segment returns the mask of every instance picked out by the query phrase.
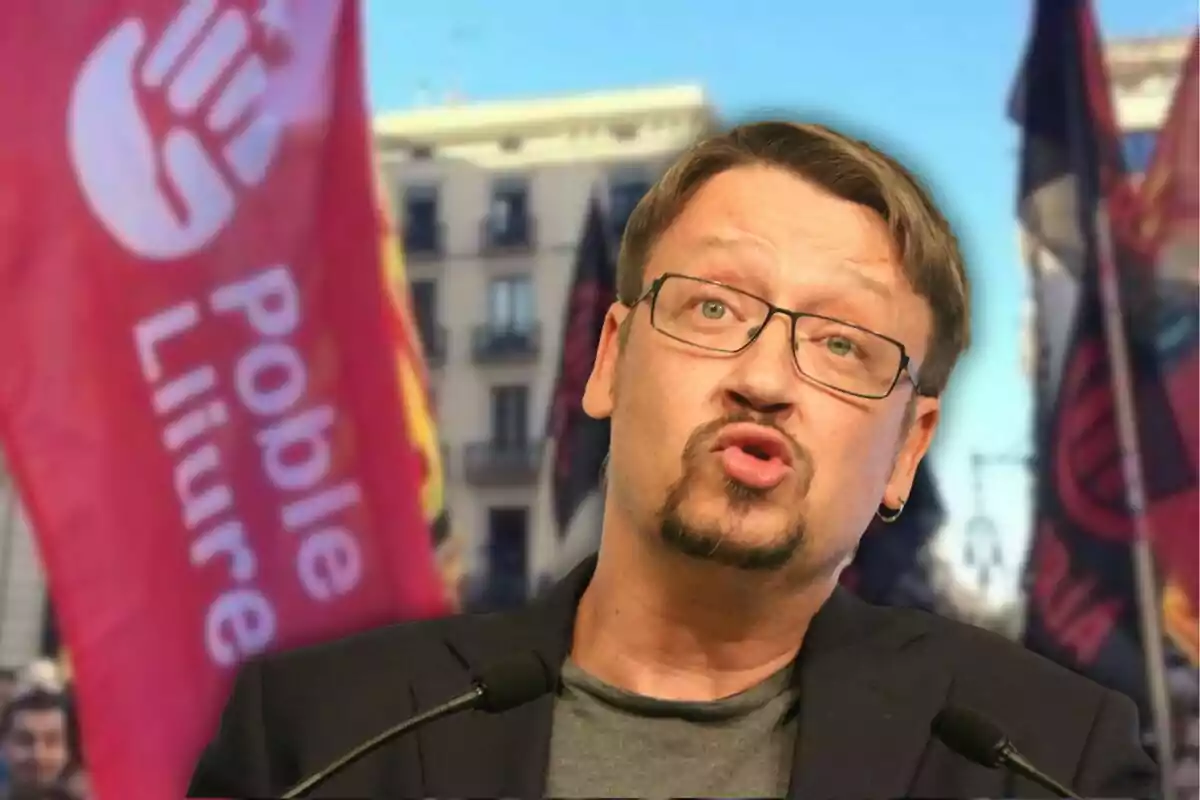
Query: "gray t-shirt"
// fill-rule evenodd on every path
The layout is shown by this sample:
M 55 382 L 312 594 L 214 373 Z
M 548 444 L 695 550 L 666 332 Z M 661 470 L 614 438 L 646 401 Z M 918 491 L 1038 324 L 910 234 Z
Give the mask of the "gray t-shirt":
M 734 696 L 710 702 L 668 701 L 637 695 L 598 680 L 567 659 L 562 671 L 562 684 L 554 709 L 546 795 L 553 798 L 586 797 L 785 797 L 794 755 L 798 696 L 792 685 L 790 666 L 757 685 Z

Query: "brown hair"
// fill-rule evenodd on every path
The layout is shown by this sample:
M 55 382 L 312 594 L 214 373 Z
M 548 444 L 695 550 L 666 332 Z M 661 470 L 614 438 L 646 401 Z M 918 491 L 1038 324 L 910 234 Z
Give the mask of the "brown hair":
M 17 695 L 0 713 L 0 739 L 7 737 L 18 716 L 25 712 L 61 711 L 64 716 L 64 722 L 69 734 L 70 716 L 70 705 L 68 697 L 60 692 L 50 691 L 40 688 L 31 688 Z
M 741 125 L 702 140 L 687 150 L 643 197 L 629 218 L 622 240 L 617 268 L 617 291 L 620 302 L 631 306 L 642 294 L 646 264 L 657 241 L 704 182 L 729 169 L 745 165 L 763 164 L 786 169 L 839 197 L 875 210 L 888 223 L 905 275 L 916 293 L 928 301 L 933 321 L 927 356 L 919 371 L 919 392 L 928 395 L 940 395 L 956 362 L 969 343 L 969 287 L 956 237 L 924 187 L 899 162 L 862 141 L 856 140 L 821 125 L 768 121 Z

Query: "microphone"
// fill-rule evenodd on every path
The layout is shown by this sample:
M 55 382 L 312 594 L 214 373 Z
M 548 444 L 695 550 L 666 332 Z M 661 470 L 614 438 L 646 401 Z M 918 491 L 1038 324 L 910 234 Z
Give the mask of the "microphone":
M 975 763 L 992 769 L 1003 767 L 1036 783 L 1059 797 L 1078 800 L 1079 796 L 1038 769 L 1018 752 L 1006 734 L 992 721 L 976 711 L 962 707 L 948 706 L 936 715 L 931 726 L 932 734 L 954 752 Z
M 384 731 L 291 788 L 282 796 L 282 800 L 295 800 L 376 749 L 396 738 L 437 719 L 469 709 L 476 709 L 491 713 L 499 713 L 527 703 L 553 690 L 557 684 L 557 673 L 539 653 L 531 651 L 497 663 L 487 668 L 475 678 L 470 690 L 440 705 L 411 717 Z

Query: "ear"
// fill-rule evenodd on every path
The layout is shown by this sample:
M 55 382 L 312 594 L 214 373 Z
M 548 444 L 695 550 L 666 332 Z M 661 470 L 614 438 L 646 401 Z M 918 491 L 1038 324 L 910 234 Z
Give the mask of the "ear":
M 622 344 L 620 340 L 620 326 L 630 311 L 628 307 L 620 303 L 614 303 L 610 307 L 605 317 L 592 370 L 585 388 L 582 405 L 585 412 L 592 418 L 603 419 L 611 416 L 615 401 L 616 372 Z
M 919 396 L 916 400 L 912 419 L 905 433 L 881 502 L 892 509 L 899 509 L 909 498 L 918 465 L 929 449 L 940 415 L 940 398 Z

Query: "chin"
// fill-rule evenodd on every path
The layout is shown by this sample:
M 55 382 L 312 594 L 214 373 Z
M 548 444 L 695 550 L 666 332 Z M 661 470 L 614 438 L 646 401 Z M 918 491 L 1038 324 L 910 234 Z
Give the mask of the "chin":
M 758 529 L 771 528 L 785 529 L 795 525 L 800 508 L 795 500 L 788 504 L 789 495 L 779 490 L 784 487 L 764 491 L 730 485 L 718 493 L 706 493 L 701 497 L 696 497 L 694 503 L 684 502 L 679 509 L 686 515 L 690 512 L 696 516 L 724 524 L 735 523 L 737 527 Z
M 727 521 L 714 529 L 720 532 L 721 545 L 746 550 L 776 551 L 788 548 L 790 542 L 802 538 L 794 524 L 786 525 L 774 520 L 765 520 L 757 521 L 746 520 L 734 522 Z
M 774 509 L 738 514 L 726 508 L 720 514 L 710 510 L 684 509 L 663 518 L 660 532 L 662 540 L 670 549 L 695 559 L 749 571 L 774 571 L 784 568 L 800 556 L 804 543 L 803 522 Z

